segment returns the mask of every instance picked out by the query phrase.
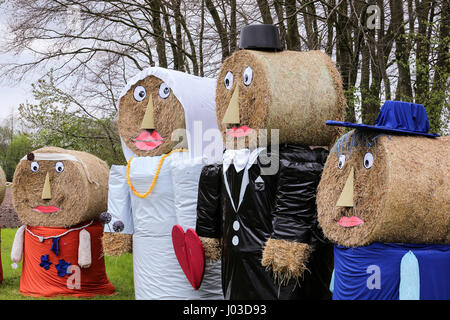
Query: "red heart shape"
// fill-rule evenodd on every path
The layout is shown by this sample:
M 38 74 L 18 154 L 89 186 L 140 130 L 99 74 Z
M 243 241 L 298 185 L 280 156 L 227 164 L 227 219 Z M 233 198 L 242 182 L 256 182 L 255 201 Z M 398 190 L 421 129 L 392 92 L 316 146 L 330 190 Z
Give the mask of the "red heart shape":
M 196 232 L 191 228 L 187 229 L 186 234 L 180 225 L 175 225 L 172 230 L 172 239 L 174 251 L 178 261 L 183 271 L 194 290 L 198 290 L 203 279 L 205 261 L 204 248 Z

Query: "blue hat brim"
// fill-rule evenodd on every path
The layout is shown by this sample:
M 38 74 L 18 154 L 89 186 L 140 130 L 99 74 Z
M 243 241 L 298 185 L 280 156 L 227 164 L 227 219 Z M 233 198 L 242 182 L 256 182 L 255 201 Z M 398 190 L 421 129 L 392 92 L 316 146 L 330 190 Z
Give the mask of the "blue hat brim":
M 327 120 L 325 125 L 334 126 L 340 126 L 353 128 L 358 129 L 368 130 L 380 132 L 386 132 L 400 134 L 413 135 L 417 135 L 429 137 L 440 137 L 440 135 L 438 134 L 426 133 L 404 130 L 400 129 L 395 129 L 387 127 L 382 126 L 378 126 L 368 125 L 356 123 Z

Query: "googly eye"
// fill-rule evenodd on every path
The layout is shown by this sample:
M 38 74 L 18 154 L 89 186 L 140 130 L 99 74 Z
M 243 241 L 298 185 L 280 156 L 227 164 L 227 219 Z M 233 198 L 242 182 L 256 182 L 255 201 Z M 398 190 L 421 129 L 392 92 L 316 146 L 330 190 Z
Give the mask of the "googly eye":
M 146 89 L 142 86 L 137 86 L 134 90 L 134 99 L 139 102 L 143 101 L 146 97 Z
M 40 168 L 39 164 L 37 163 L 39 162 L 32 162 L 30 167 L 32 172 L 38 172 Z
M 233 84 L 234 78 L 233 74 L 229 71 L 226 75 L 224 81 L 225 86 L 227 90 L 230 90 L 232 88 Z
M 247 67 L 244 72 L 243 77 L 243 81 L 245 86 L 249 86 L 252 82 L 253 76 L 253 71 L 251 67 Z
M 370 169 L 372 167 L 374 160 L 372 153 L 368 152 L 370 153 L 366 153 L 364 157 L 364 161 L 363 164 L 366 169 Z
M 55 168 L 56 172 L 61 173 L 64 171 L 64 166 L 63 162 L 57 162 L 55 166 Z
M 346 159 L 345 155 L 340 155 L 338 164 L 338 168 L 341 170 L 344 166 L 346 161 Z
M 171 90 L 167 84 L 163 83 L 160 85 L 159 92 L 159 96 L 164 99 L 168 98 L 171 92 Z

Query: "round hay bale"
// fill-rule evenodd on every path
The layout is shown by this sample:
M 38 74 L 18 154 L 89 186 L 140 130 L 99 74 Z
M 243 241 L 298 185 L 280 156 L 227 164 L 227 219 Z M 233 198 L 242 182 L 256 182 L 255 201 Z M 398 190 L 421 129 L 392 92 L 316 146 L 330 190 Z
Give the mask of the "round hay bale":
M 118 123 L 119 132 L 120 136 L 128 148 L 135 154 L 139 156 L 155 156 L 168 153 L 176 148 L 184 148 L 188 145 L 178 145 L 181 141 L 171 141 L 172 133 L 177 129 L 185 129 L 185 116 L 183 108 L 180 102 L 171 91 L 167 98 L 160 97 L 159 92 L 160 87 L 163 81 L 155 76 L 148 76 L 134 84 L 120 100 Z M 153 114 L 154 130 L 162 137 L 163 141 L 161 145 L 151 150 L 143 150 L 137 147 L 134 141 L 143 130 L 141 127 L 148 108 L 150 97 L 153 103 Z M 145 88 L 146 96 L 142 101 L 137 101 L 134 96 L 135 90 L 138 86 Z M 184 139 L 185 143 L 188 140 Z
M 216 92 L 216 104 L 218 125 L 226 142 L 226 129 L 232 126 L 223 123 L 224 117 L 237 86 L 239 86 L 239 115 L 240 125 L 246 125 L 255 131 L 266 128 L 270 139 L 270 129 L 279 129 L 279 143 L 291 143 L 305 145 L 328 146 L 335 142 L 338 137 L 344 133 L 343 128 L 326 126 L 325 121 L 329 119 L 337 119 L 344 120 L 345 100 L 341 77 L 330 57 L 321 51 L 298 52 L 292 51 L 270 52 L 251 50 L 239 50 L 224 61 L 218 80 Z M 245 71 L 248 67 L 252 68 L 253 76 L 250 85 L 244 83 Z M 232 84 L 227 88 L 225 82 L 230 72 L 233 76 Z
M 376 242 L 401 243 L 417 243 L 450 244 L 450 163 L 447 158 L 450 153 L 450 137 L 430 138 L 417 136 L 389 135 L 371 133 L 367 131 L 354 130 L 340 138 L 331 151 L 326 163 L 318 189 L 317 197 L 318 219 L 326 237 L 336 243 L 346 246 L 361 246 Z M 354 172 L 353 187 L 353 206 L 336 206 L 353 167 Z M 339 220 L 356 217 L 362 220 L 362 224 L 343 227 Z M 373 157 L 373 165 L 367 169 L 364 164 L 371 165 L 369 152 Z M 339 162 L 345 155 L 345 164 L 339 169 Z
M 6 180 L 6 176 L 3 169 L 0 166 L 0 205 L 3 201 L 5 196 L 6 190 L 6 186 L 7 182 Z
M 124 253 L 132 253 L 132 236 L 128 234 L 117 233 L 105 232 L 103 235 L 103 246 L 104 254 L 108 256 L 118 256 Z
M 63 227 L 67 228 L 92 219 L 98 219 L 99 215 L 107 209 L 107 203 L 109 168 L 105 162 L 88 153 L 52 147 L 46 147 L 33 152 L 31 157 L 20 161 L 14 174 L 13 185 L 13 205 L 21 221 L 30 226 Z M 43 212 L 42 207 L 55 207 L 59 209 L 55 212 Z M 50 199 L 43 199 L 44 188 L 48 191 L 49 186 Z M 57 172 L 57 166 L 60 170 L 59 162 L 65 165 L 62 172 Z M 38 170 L 34 172 L 31 169 L 33 163 L 37 163 Z

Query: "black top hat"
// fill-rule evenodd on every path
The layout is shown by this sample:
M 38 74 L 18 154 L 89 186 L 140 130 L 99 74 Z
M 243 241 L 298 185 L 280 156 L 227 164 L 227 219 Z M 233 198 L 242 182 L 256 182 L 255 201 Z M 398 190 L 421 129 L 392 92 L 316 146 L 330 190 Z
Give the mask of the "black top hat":
M 265 24 L 259 24 L 257 25 L 250 25 L 246 26 L 241 30 L 240 39 L 239 49 L 263 50 L 270 51 L 281 51 L 283 50 L 280 39 L 279 31 L 277 27 L 273 25 Z

